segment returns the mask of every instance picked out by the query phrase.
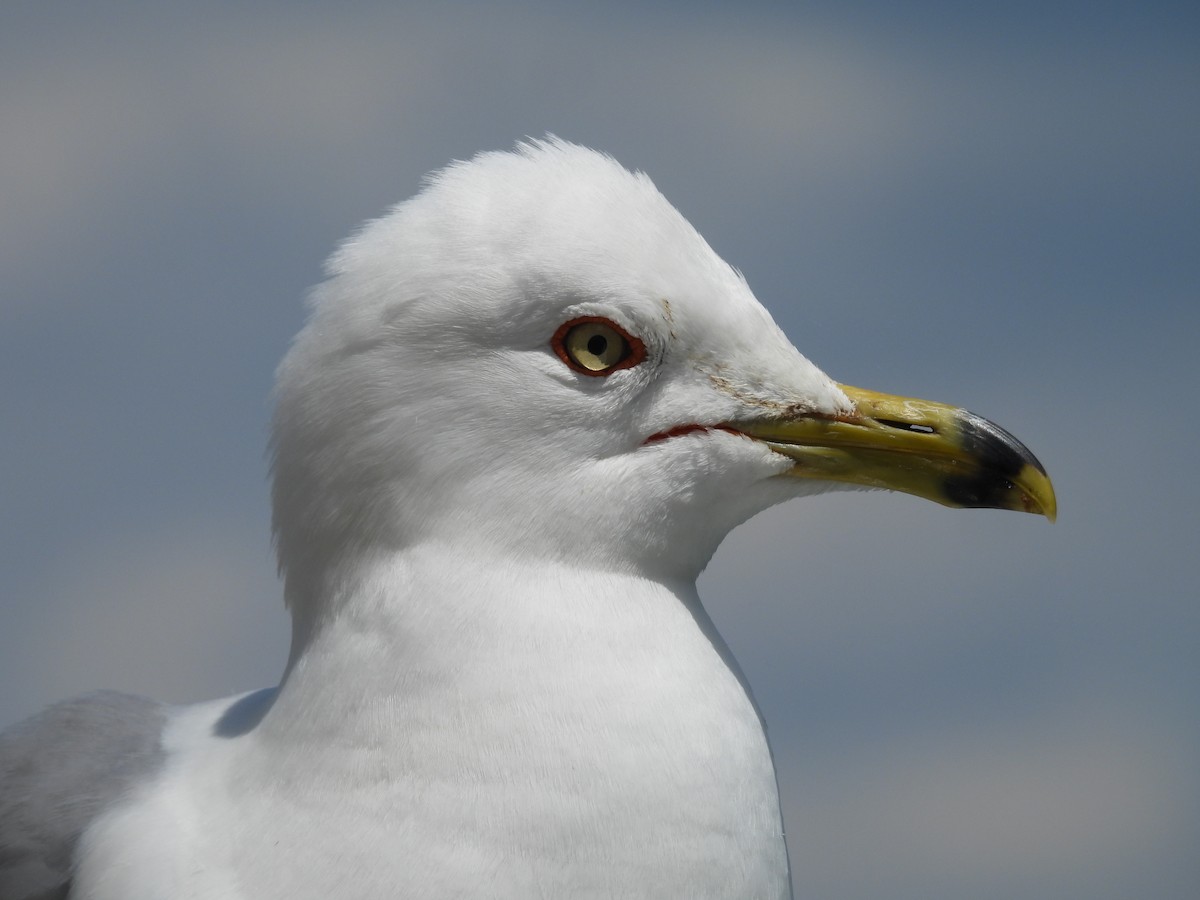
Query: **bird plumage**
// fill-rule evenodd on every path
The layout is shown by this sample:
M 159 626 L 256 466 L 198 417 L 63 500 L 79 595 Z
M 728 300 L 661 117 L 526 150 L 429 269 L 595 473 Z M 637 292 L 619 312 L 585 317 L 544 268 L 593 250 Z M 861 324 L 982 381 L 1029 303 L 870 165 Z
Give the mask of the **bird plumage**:
M 274 528 L 293 626 L 292 651 L 279 688 L 172 711 L 161 730 L 162 765 L 122 791 L 84 830 L 75 854 L 74 896 L 91 900 L 452 897 L 779 898 L 790 896 L 788 862 L 770 749 L 750 691 L 696 596 L 695 579 L 729 529 L 775 502 L 847 483 L 895 487 L 955 505 L 994 505 L 1052 512 L 1053 494 L 1037 461 L 1007 433 L 959 427 L 978 422 L 944 406 L 903 401 L 837 385 L 792 346 L 735 270 L 723 262 L 646 178 L 593 151 L 551 138 L 454 164 L 431 177 L 419 194 L 363 228 L 333 255 L 304 327 L 279 368 L 272 444 Z

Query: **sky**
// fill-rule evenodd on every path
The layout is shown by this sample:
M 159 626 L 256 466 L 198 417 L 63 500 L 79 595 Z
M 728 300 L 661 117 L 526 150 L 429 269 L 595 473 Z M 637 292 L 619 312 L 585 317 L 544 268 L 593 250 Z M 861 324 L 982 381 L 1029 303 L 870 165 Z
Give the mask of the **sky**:
M 276 683 L 289 636 L 270 545 L 266 446 L 273 370 L 304 318 L 303 300 L 337 241 L 419 188 L 421 176 L 447 162 L 548 132 L 607 151 L 648 175 L 748 282 L 802 352 L 841 382 L 964 405 L 1012 430 L 1043 460 L 1058 489 L 1059 522 L 996 511 L 952 511 L 897 494 L 840 493 L 797 501 L 764 513 L 730 535 L 701 579 L 701 595 L 753 685 L 776 752 L 797 898 L 1193 898 L 1200 890 L 1200 606 L 1194 571 L 1200 520 L 1196 473 L 1200 252 L 1200 11 L 1188 3 L 592 3 L 94 4 L 7 2 L 0 14 L 0 727 L 63 698 L 105 686 L 184 703 Z

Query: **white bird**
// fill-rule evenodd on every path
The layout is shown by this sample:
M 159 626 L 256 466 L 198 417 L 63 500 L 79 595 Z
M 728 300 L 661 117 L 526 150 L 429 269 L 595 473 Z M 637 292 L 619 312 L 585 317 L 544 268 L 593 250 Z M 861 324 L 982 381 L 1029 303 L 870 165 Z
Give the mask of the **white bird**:
M 333 256 L 305 326 L 279 368 L 273 442 L 274 528 L 294 630 L 290 657 L 278 688 L 180 709 L 108 693 L 62 704 L 10 730 L 0 742 L 0 900 L 67 896 L 89 900 L 304 900 L 308 898 L 785 898 L 792 890 L 775 777 L 764 727 L 735 663 L 701 607 L 694 581 L 734 525 L 775 503 L 843 483 L 903 490 L 953 506 L 993 506 L 1054 515 L 1054 494 L 1042 467 L 1018 441 L 986 420 L 950 407 L 839 386 L 794 349 L 746 284 L 644 177 L 591 150 L 551 138 L 454 164 L 430 178 L 421 193 L 365 227 Z

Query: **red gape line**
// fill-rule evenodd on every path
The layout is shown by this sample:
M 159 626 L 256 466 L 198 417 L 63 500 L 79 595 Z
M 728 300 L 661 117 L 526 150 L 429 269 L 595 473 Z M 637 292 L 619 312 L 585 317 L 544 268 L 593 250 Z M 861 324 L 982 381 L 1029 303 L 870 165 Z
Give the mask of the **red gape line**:
M 644 444 L 648 444 L 697 432 L 705 432 L 711 430 L 718 430 L 737 435 L 742 433 L 727 425 L 716 425 L 684 424 L 654 434 L 645 439 Z

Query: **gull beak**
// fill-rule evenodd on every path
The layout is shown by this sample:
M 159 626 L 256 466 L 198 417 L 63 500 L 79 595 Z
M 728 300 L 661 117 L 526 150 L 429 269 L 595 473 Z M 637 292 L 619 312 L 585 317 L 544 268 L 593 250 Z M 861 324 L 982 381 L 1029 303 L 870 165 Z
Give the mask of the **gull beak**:
M 894 396 L 840 385 L 856 407 L 852 414 L 834 417 L 808 413 L 787 417 L 730 423 L 732 429 L 760 441 L 795 462 L 785 476 L 841 482 L 900 491 L 956 508 L 997 508 L 1040 514 L 1053 521 L 1057 515 L 1054 489 L 1042 465 L 1022 443 L 995 423 L 962 409 L 930 401 Z

